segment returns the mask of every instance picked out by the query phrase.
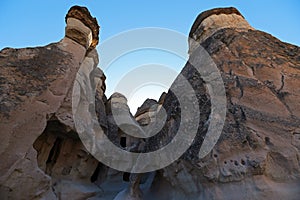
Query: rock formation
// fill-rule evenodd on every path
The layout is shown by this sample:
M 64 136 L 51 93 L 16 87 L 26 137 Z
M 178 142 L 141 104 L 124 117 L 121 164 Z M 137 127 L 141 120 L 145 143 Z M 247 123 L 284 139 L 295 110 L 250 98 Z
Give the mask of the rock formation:
M 98 43 L 99 41 L 99 28 L 100 28 L 97 22 L 96 18 L 91 17 L 91 16 L 87 8 L 78 6 L 73 6 L 69 11 L 66 16 L 66 21 L 67 25 L 66 30 L 66 37 L 70 38 L 89 49 L 94 49 Z
M 98 39 L 99 27 L 96 20 L 92 18 L 86 8 L 72 7 L 67 16 L 66 36 L 60 42 L 48 45 L 44 47 L 19 49 L 4 48 L 0 53 L 1 79 L 0 87 L 1 93 L 0 116 L 1 142 L 0 157 L 1 161 L 0 166 L 0 199 L 69 199 L 70 194 L 76 198 L 87 198 L 95 195 L 101 190 L 95 185 L 90 180 L 99 162 L 89 154 L 78 137 L 73 122 L 71 101 L 72 87 L 77 73 L 80 68 L 96 68 L 98 61 L 98 55 L 95 49 Z M 92 59 L 92 63 L 86 61 Z
M 103 131 L 115 145 L 127 151 L 144 153 L 157 150 L 170 142 L 176 134 L 181 121 L 181 113 L 184 108 L 180 107 L 178 98 L 173 91 L 181 87 L 177 83 L 180 78 L 176 79 L 168 92 L 163 94 L 159 101 L 147 99 L 134 116 L 129 111 L 126 98 L 117 92 L 107 99 L 105 95 L 105 75 L 98 67 L 98 54 L 95 48 L 99 39 L 99 27 L 97 21 L 85 7 L 73 6 L 66 16 L 66 35 L 61 41 L 43 47 L 19 49 L 6 48 L 0 51 L 0 142 L 0 199 L 166 199 L 300 199 L 300 191 L 300 51 L 299 47 L 282 42 L 268 34 L 254 29 L 235 8 L 223 8 L 210 10 L 200 14 L 191 28 L 189 43 L 189 60 L 180 73 L 190 84 L 196 93 L 200 111 L 198 124 L 190 124 L 199 128 L 190 148 L 175 162 L 169 166 L 155 172 L 143 174 L 133 174 L 116 171 L 99 162 L 89 153 L 97 147 L 97 133 L 86 140 L 91 140 L 90 150 L 79 139 L 79 130 L 75 128 L 77 120 L 85 122 L 89 128 L 99 123 Z M 206 65 L 202 61 L 200 47 L 204 48 L 212 58 L 221 74 L 224 83 L 227 105 L 225 122 L 221 136 L 211 152 L 204 157 L 199 157 L 199 151 L 206 135 L 208 127 L 213 117 L 209 83 L 195 68 Z M 138 138 L 133 136 L 155 131 L 164 115 L 167 121 L 158 133 L 148 138 Z M 92 115 L 86 115 L 79 119 L 73 119 L 73 113 L 94 109 L 98 121 L 93 121 Z M 93 90 L 96 90 L 95 105 L 83 98 Z M 126 123 L 120 124 L 112 112 L 117 112 Z M 184 119 L 193 123 L 195 119 L 190 115 Z M 90 82 L 77 82 L 89 76 Z M 80 97 L 77 102 L 71 102 L 74 95 Z M 80 100 L 87 101 L 78 107 Z M 129 129 L 131 136 L 125 134 Z
M 214 9 L 206 11 L 198 15 L 193 25 L 189 34 L 189 52 L 192 53 L 197 47 L 199 45 L 209 37 L 213 35 L 216 32 L 221 29 L 228 28 L 234 28 L 236 32 L 241 31 L 253 30 L 253 29 L 244 18 L 240 12 L 236 9 L 232 7 L 224 9 Z
M 194 44 L 198 42 L 210 54 L 221 73 L 225 85 L 227 100 L 227 115 L 221 136 L 213 150 L 203 159 L 197 158 L 197 149 L 203 135 L 202 129 L 206 129 L 204 123 L 209 119 L 207 107 L 202 107 L 203 117 L 199 125 L 201 128 L 193 145 L 185 155 L 176 162 L 160 171 L 154 183 L 153 187 L 158 195 L 167 189 L 168 193 L 164 197 L 168 199 L 299 199 L 300 195 L 299 128 L 300 120 L 299 116 L 300 56 L 300 51 L 299 47 L 282 42 L 268 34 L 251 28 L 240 14 L 232 8 L 210 10 L 199 15 L 192 28 L 190 35 L 195 41 L 190 47 L 190 57 L 189 61 L 181 72 L 190 82 L 192 86 L 196 87 L 202 104 L 209 98 L 202 79 L 191 64 L 201 57 Z M 168 93 L 163 104 L 168 113 L 175 112 L 174 116 L 168 119 L 176 121 L 176 98 Z M 165 129 L 163 135 L 170 133 L 172 126 Z M 238 20 L 241 26 L 231 22 Z

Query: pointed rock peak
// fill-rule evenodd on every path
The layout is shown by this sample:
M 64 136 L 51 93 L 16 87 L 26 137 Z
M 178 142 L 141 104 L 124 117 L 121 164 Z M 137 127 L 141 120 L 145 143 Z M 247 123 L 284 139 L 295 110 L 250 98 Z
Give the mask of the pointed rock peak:
M 196 49 L 198 45 L 219 30 L 225 28 L 234 28 L 238 31 L 246 31 L 250 29 L 253 29 L 245 19 L 243 15 L 234 7 L 230 7 L 226 8 L 217 8 L 206 11 L 199 14 L 196 19 L 193 25 L 189 34 L 189 50 L 190 54 L 194 49 Z
M 100 27 L 97 22 L 96 18 L 92 17 L 90 13 L 86 7 L 76 6 L 72 6 L 69 10 L 65 18 L 67 24 L 66 31 L 66 37 L 73 39 L 75 41 L 80 44 L 84 46 L 85 48 L 90 50 L 95 48 L 99 41 L 99 31 Z

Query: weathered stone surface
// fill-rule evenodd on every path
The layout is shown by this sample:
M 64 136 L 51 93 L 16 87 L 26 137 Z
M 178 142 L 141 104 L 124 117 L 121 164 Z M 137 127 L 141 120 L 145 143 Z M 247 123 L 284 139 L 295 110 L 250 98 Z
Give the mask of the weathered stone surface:
M 155 106 L 159 103 L 156 100 L 152 99 L 146 99 L 143 104 L 140 107 L 139 106 L 135 115 L 135 117 L 140 115 L 144 113 L 149 111 L 152 107 L 153 106 Z
M 86 58 L 87 50 L 74 40 L 65 37 L 60 42 L 37 48 L 15 49 L 5 48 L 0 53 L 1 78 L 0 87 L 1 92 L 0 105 L 0 138 L 1 142 L 0 155 L 0 193 L 1 199 L 55 199 L 64 196 L 64 189 L 57 194 L 56 188 L 61 186 L 56 182 L 62 179 L 73 180 L 74 185 L 89 181 L 99 162 L 88 154 L 75 132 L 72 114 L 70 96 L 77 71 Z M 95 46 L 98 37 L 92 39 Z M 78 197 L 81 192 L 77 190 Z M 91 193 L 95 196 L 95 190 Z M 97 63 L 91 67 L 95 67 Z
M 300 48 L 280 41 L 268 34 L 253 29 L 235 8 L 215 9 L 203 13 L 198 16 L 190 32 L 190 59 L 181 72 L 196 93 L 200 110 L 199 124 L 194 123 L 195 119 L 190 115 L 183 119 L 193 126 L 198 127 L 198 132 L 191 146 L 180 159 L 164 169 L 148 174 L 132 174 L 119 172 L 101 164 L 89 153 L 97 149 L 98 133 L 93 128 L 100 123 L 101 129 L 115 145 L 124 150 L 134 152 L 144 152 L 154 151 L 168 144 L 175 137 L 181 122 L 181 107 L 178 99 L 173 92 L 177 90 L 184 94 L 183 85 L 175 84 L 178 78 L 167 93 L 162 94 L 158 102 L 148 99 L 138 110 L 134 118 L 130 112 L 125 95 L 115 93 L 107 100 L 105 94 L 105 74 L 97 67 L 99 60 L 95 47 L 98 42 L 99 27 L 96 20 L 91 16 L 86 8 L 76 6 L 71 8 L 66 17 L 66 36 L 60 42 L 37 48 L 15 49 L 6 48 L 0 51 L 0 178 L 0 199 L 159 199 L 300 199 L 300 101 Z M 212 151 L 206 157 L 199 159 L 198 154 L 211 120 L 211 99 L 204 77 L 193 67 L 192 62 L 202 67 L 201 56 L 196 48 L 200 45 L 205 48 L 219 69 L 226 89 L 227 107 L 226 121 L 220 138 Z M 85 132 L 86 127 L 92 134 L 86 136 L 91 143 L 88 150 L 82 143 L 78 135 Z M 155 131 L 159 128 L 159 133 L 148 138 L 136 138 L 134 134 L 142 136 L 150 130 Z M 161 117 L 166 115 L 166 122 L 160 130 Z M 83 127 L 75 128 L 76 120 L 81 120 Z M 74 113 L 86 114 L 76 119 L 72 118 Z M 78 97 L 72 102 L 73 96 Z M 186 100 L 190 101 L 188 93 Z
M 200 14 L 196 19 L 193 25 L 189 34 L 189 53 L 193 52 L 201 43 L 216 32 L 221 29 L 228 28 L 235 28 L 235 31 L 244 31 L 253 30 L 253 29 L 244 18 L 240 12 L 236 9 L 232 7 L 228 8 L 218 8 L 206 11 Z
M 227 7 L 229 8 L 217 8 L 205 11 L 199 14 L 196 19 L 192 26 L 190 31 L 189 36 L 192 37 L 200 26 L 203 21 L 204 20 L 209 17 L 213 15 L 221 15 L 219 14 L 231 15 L 233 14 L 238 15 L 244 18 L 243 16 L 236 8 L 232 7 Z
M 107 134 L 110 140 L 114 142 L 115 145 L 122 147 L 128 150 L 136 150 L 135 143 L 140 140 L 137 138 L 143 138 L 145 133 L 138 123 L 132 115 L 127 104 L 127 100 L 125 96 L 119 93 L 113 93 L 108 100 L 106 106 L 108 122 L 108 132 Z M 126 138 L 126 144 L 120 144 L 122 136 Z
M 196 31 L 198 28 L 194 27 L 190 35 L 198 39 L 213 59 L 221 73 L 225 86 L 227 98 L 227 112 L 226 121 L 221 136 L 212 152 L 203 159 L 197 159 L 197 141 L 201 146 L 201 139 L 206 126 L 200 126 L 198 136 L 189 151 L 177 162 L 162 170 L 156 178 L 154 188 L 161 188 L 161 192 L 169 190 L 167 199 L 296 199 L 300 199 L 300 161 L 299 144 L 296 140 L 300 122 L 299 114 L 300 76 L 300 47 L 284 43 L 266 33 L 247 28 L 242 31 L 237 27 L 223 27 L 214 31 L 208 36 Z M 187 64 L 181 73 L 188 78 L 191 85 L 200 87 L 206 84 L 200 79 L 191 78 L 196 74 L 192 66 Z M 168 93 L 163 104 L 168 113 L 176 117 L 176 99 Z M 190 59 L 196 59 L 200 57 L 192 46 L 190 50 Z M 162 135 L 169 135 L 171 127 L 176 127 L 176 123 L 167 125 Z M 198 90 L 200 99 L 206 96 L 209 100 L 206 90 Z M 209 119 L 204 118 L 200 121 L 204 122 Z
M 39 182 L 44 182 L 34 172 L 38 170 L 21 170 L 24 174 L 25 178 L 13 184 L 7 178 L 12 173 L 16 171 L 16 163 L 23 159 L 31 148 L 35 140 L 43 131 L 46 126 L 47 120 L 56 112 L 63 101 L 71 85 L 79 65 L 80 59 L 84 58 L 85 50 L 79 45 L 70 40 L 66 39 L 60 43 L 49 45 L 43 48 L 14 50 L 6 49 L 0 53 L 5 55 L 1 59 L 1 76 L 3 81 L 1 85 L 2 94 L 6 94 L 1 100 L 1 109 L 4 109 L 1 113 L 1 140 L 3 143 L 0 156 L 6 162 L 1 162 L 0 166 L 1 176 L 1 185 L 10 189 L 10 193 L 4 193 L 9 196 L 14 195 L 15 199 L 22 193 L 14 192 L 17 188 L 24 189 L 24 194 L 28 194 L 28 196 L 24 195 L 24 199 L 32 199 L 47 193 L 47 190 L 40 193 L 34 188 L 30 191 L 26 190 L 22 185 L 30 185 L 30 181 Z M 51 190 L 50 185 L 43 185 Z M 38 196 L 30 196 L 34 194 Z M 67 87 L 60 87 L 64 85 Z
M 155 121 L 155 117 L 158 111 L 161 106 L 162 105 L 159 105 L 157 101 L 152 99 L 146 99 L 142 106 L 138 108 L 136 113 L 135 116 L 136 121 L 142 126 L 144 126 L 150 124 L 150 123 Z
M 82 39 L 91 39 L 90 44 L 90 45 L 86 47 L 91 49 L 95 48 L 99 41 L 99 30 L 100 26 L 99 26 L 97 21 L 96 18 L 93 18 L 90 13 L 86 7 L 74 6 L 72 7 L 71 7 L 67 14 L 65 19 L 67 24 L 71 26 L 69 30 L 68 25 L 66 29 L 66 34 L 69 38 L 70 37 L 76 41 L 84 46 L 86 41 L 82 41 Z M 88 35 L 92 33 L 91 37 Z M 91 31 L 91 33 L 88 32 Z M 85 37 L 88 36 L 87 38 Z

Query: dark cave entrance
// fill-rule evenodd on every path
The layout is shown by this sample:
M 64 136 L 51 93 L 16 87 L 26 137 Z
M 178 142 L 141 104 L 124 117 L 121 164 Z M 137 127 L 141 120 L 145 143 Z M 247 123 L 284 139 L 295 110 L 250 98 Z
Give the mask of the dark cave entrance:
M 130 178 L 130 173 L 126 172 L 124 172 L 123 175 L 123 181 L 128 182 L 129 182 Z
M 56 163 L 59 156 L 61 152 L 61 149 L 64 144 L 66 140 L 66 134 L 70 134 L 68 136 L 74 137 L 75 139 L 76 135 L 74 132 L 68 131 L 67 127 L 59 122 L 58 120 L 48 120 L 47 123 L 46 127 L 42 134 L 36 139 L 33 145 L 34 148 L 37 152 L 37 159 L 38 165 L 43 171 L 49 175 L 51 175 L 52 171 L 52 169 Z
M 121 137 L 120 140 L 120 146 L 124 148 L 126 148 L 126 137 Z
M 67 126 L 63 124 L 54 117 L 47 121 L 47 125 L 43 132 L 34 142 L 33 146 L 37 153 L 37 161 L 39 168 L 49 175 L 54 178 L 61 178 L 65 177 L 67 179 L 70 177 L 77 177 L 79 173 L 77 170 L 82 166 L 85 166 L 85 162 L 89 162 L 89 166 L 86 167 L 91 171 L 87 173 L 85 179 L 89 180 L 92 182 L 99 182 L 99 178 L 102 178 L 102 173 L 106 174 L 105 168 L 94 158 L 89 154 L 83 145 L 77 133 L 72 130 Z

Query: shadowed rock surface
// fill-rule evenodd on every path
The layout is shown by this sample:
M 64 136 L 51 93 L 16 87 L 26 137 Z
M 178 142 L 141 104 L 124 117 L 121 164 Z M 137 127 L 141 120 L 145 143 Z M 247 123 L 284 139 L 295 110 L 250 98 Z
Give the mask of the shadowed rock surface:
M 173 164 L 156 172 L 144 174 L 132 174 L 120 172 L 103 165 L 94 158 L 82 143 L 76 129 L 73 114 L 83 110 L 94 109 L 98 120 L 93 122 L 92 115 L 83 116 L 82 120 L 87 122 L 92 128 L 97 122 L 111 141 L 118 147 L 131 152 L 147 152 L 156 150 L 169 143 L 175 136 L 180 125 L 182 109 L 177 98 L 173 92 L 178 86 L 175 81 L 168 93 L 164 93 L 158 102 L 148 98 L 133 117 L 128 108 L 126 97 L 117 92 L 107 99 L 105 95 L 105 75 L 97 66 L 99 61 L 98 54 L 95 48 L 98 43 L 99 25 L 85 7 L 73 6 L 66 16 L 66 35 L 61 41 L 42 47 L 18 49 L 6 48 L 0 51 L 0 175 L 0 199 L 119 199 L 237 199 L 300 199 L 300 47 L 282 42 L 266 33 L 253 29 L 236 8 L 223 8 L 210 10 L 199 15 L 191 29 L 189 43 L 189 61 L 180 72 L 188 81 L 196 93 L 200 110 L 199 124 L 193 124 L 194 119 L 190 116 L 185 119 L 198 128 L 196 136 L 190 148 Z M 211 99 L 206 81 L 195 68 L 203 66 L 199 49 L 200 45 L 207 51 L 220 71 L 226 91 L 227 109 L 226 119 L 221 136 L 211 152 L 203 158 L 199 158 L 198 154 L 211 120 Z M 166 122 L 158 134 L 149 138 L 141 139 L 126 135 L 123 128 L 132 132 L 143 133 L 149 124 L 156 126 L 162 112 L 166 115 Z M 76 107 L 80 102 L 72 102 L 72 95 L 83 97 L 92 91 L 96 89 L 95 106 L 88 102 L 81 107 Z M 128 121 L 119 125 L 113 115 L 112 108 Z M 94 139 L 91 148 L 96 148 L 97 133 L 87 140 Z M 74 85 L 79 80 L 89 77 L 90 82 Z M 75 86 L 79 90 L 72 93 Z
M 198 146 L 203 135 L 201 126 L 208 116 L 200 121 L 198 135 L 200 139 L 196 139 L 190 149 L 180 160 L 161 170 L 155 181 L 153 189 L 158 195 L 168 190 L 165 199 L 296 199 L 300 199 L 300 161 L 299 130 L 300 120 L 299 116 L 300 74 L 300 51 L 299 47 L 282 42 L 268 34 L 251 28 L 237 30 L 236 26 L 230 27 L 225 26 L 214 32 L 204 40 L 201 37 L 206 28 L 199 32 L 190 32 L 197 39 L 210 55 L 220 71 L 225 85 L 227 100 L 227 112 L 226 121 L 221 136 L 213 150 L 204 159 L 197 159 Z M 198 89 L 205 83 L 200 78 L 194 79 L 197 73 L 188 62 L 181 73 Z M 176 100 L 172 95 L 168 93 L 163 105 L 168 112 L 175 113 L 169 120 L 176 120 Z M 190 52 L 190 61 L 201 57 L 192 46 Z M 167 126 L 162 135 L 169 135 L 170 131 L 177 123 L 172 123 L 175 125 Z M 203 89 L 198 91 L 201 98 L 207 97 L 207 92 Z M 191 31 L 196 31 L 195 24 L 200 27 L 204 25 L 196 21 Z M 223 21 L 220 14 L 218 21 Z M 206 106 L 202 112 L 206 110 Z

